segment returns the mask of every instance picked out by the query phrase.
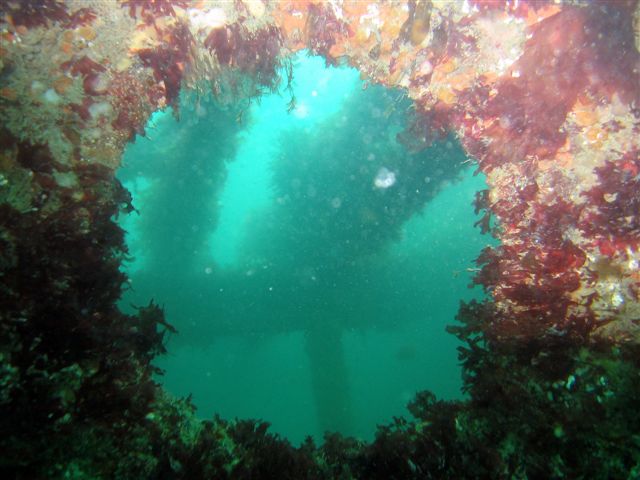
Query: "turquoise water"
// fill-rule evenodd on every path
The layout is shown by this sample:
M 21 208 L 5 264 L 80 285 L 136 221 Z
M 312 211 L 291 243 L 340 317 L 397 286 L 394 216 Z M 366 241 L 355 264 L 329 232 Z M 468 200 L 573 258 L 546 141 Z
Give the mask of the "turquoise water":
M 178 122 L 171 111 L 154 114 L 146 137 L 129 146 L 118 176 L 132 193 L 137 212 L 120 221 L 127 231 L 131 260 L 126 264 L 131 281 L 122 306 L 147 304 L 149 297 L 164 305 L 168 320 L 180 333 L 168 340 L 168 354 L 156 361 L 166 373 L 157 379 L 176 395 L 192 395 L 201 417 L 260 418 L 271 422 L 273 430 L 297 443 L 309 434 L 320 440 L 324 430 L 334 430 L 370 440 L 377 424 L 406 413 L 405 405 L 417 391 L 428 389 L 446 399 L 461 397 L 455 339 L 443 330 L 454 321 L 459 302 L 481 294 L 467 288 L 478 252 L 492 240 L 474 228 L 473 197 L 485 185 L 482 176 L 474 176 L 454 138 L 448 138 L 421 152 L 411 153 L 395 139 L 411 118 L 411 102 L 400 92 L 364 85 L 355 69 L 326 67 L 322 59 L 299 55 L 295 60 L 294 79 L 295 107 L 288 114 L 289 92 L 264 96 L 259 103 L 226 109 L 206 98 L 184 97 Z

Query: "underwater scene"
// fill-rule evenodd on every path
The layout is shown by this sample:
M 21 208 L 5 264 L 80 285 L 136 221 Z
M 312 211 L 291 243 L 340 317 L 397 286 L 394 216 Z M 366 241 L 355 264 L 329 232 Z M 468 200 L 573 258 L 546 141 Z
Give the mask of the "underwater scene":
M 448 137 L 421 152 L 411 153 L 395 139 L 407 124 L 412 106 L 403 93 L 372 86 L 365 90 L 356 69 L 327 67 L 323 59 L 300 53 L 292 60 L 296 107 L 288 113 L 286 91 L 263 96 L 259 104 L 248 107 L 246 127 L 236 124 L 231 114 L 200 98 L 198 103 L 181 102 L 180 121 L 168 111 L 151 117 L 147 136 L 128 146 L 117 176 L 131 193 L 138 213 L 122 218 L 132 261 L 126 263 L 130 287 L 123 297 L 123 307 L 143 304 L 147 298 L 162 299 L 166 318 L 180 333 L 167 341 L 168 353 L 156 362 L 166 373 L 158 380 L 177 395 L 192 395 L 200 414 L 268 418 L 275 431 L 298 443 L 311 433 L 319 441 L 327 429 L 371 440 L 377 424 L 402 413 L 415 392 L 428 386 L 444 398 L 461 398 L 461 378 L 456 356 L 457 340 L 444 329 L 454 319 L 460 299 L 482 298 L 468 289 L 476 255 L 490 242 L 476 227 L 472 203 L 476 191 L 486 187 L 481 175 L 475 177 L 457 140 Z
M 0 12 L 0 476 L 14 479 L 638 479 L 640 470 L 640 1 L 410 0 L 4 0 Z

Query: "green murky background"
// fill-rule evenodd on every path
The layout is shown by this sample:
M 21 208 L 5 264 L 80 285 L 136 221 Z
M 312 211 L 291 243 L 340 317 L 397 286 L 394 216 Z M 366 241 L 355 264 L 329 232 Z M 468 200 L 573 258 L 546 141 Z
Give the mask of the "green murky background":
M 326 67 L 322 59 L 300 55 L 294 59 L 295 107 L 288 114 L 289 91 L 266 95 L 257 103 L 224 108 L 205 97 L 184 96 L 178 122 L 171 111 L 154 114 L 145 136 L 129 146 L 118 176 L 132 193 L 138 212 L 120 220 L 127 232 L 131 259 L 126 263 L 131 284 L 122 302 L 123 309 L 148 303 L 151 297 L 166 308 L 167 318 L 180 332 L 167 340 L 168 353 L 156 362 L 166 373 L 158 378 L 175 396 L 191 395 L 201 417 L 260 418 L 271 422 L 273 430 L 297 443 L 309 434 L 320 440 L 327 429 L 371 440 L 376 425 L 406 413 L 406 405 L 417 391 L 428 389 L 445 399 L 460 398 L 460 373 L 456 357 L 456 340 L 444 330 L 453 321 L 460 301 L 481 296 L 480 289 L 468 289 L 476 256 L 491 239 L 480 235 L 471 203 L 475 192 L 485 187 L 482 175 L 474 176 L 453 136 L 413 153 L 398 141 L 411 116 L 411 102 L 400 92 L 363 84 L 355 69 Z

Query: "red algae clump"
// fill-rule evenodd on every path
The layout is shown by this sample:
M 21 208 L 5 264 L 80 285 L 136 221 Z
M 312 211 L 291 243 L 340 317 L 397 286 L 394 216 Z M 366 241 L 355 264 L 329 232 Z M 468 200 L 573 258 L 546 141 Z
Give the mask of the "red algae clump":
M 138 55 L 143 64 L 153 70 L 154 77 L 157 82 L 162 82 L 165 90 L 166 104 L 178 106 L 176 104 L 186 64 L 189 60 L 190 49 L 194 41 L 192 34 L 185 24 L 179 23 L 177 25 L 162 32 L 162 34 L 167 40 L 165 45 L 154 48 L 143 49 L 138 51 Z
M 157 17 L 168 16 L 176 17 L 176 13 L 174 7 L 186 8 L 191 4 L 190 0 L 123 0 L 121 4 L 122 8 L 128 8 L 131 18 L 137 18 L 138 14 L 146 24 L 154 24 Z

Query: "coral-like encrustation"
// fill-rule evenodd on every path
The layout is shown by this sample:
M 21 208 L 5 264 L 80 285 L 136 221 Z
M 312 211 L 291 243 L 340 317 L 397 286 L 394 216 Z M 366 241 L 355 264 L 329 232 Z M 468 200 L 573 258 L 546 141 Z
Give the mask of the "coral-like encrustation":
M 639 284 L 632 281 L 620 293 L 618 303 L 605 310 L 592 308 L 605 296 L 607 287 L 591 273 L 590 265 L 604 255 L 621 265 L 617 282 L 633 276 L 638 257 L 637 232 L 631 212 L 638 201 L 629 191 L 638 186 L 633 173 L 637 156 L 638 119 L 636 114 L 637 86 L 630 85 L 628 79 L 637 76 L 638 53 L 634 52 L 629 11 L 620 6 L 604 12 L 587 8 L 569 7 L 535 24 L 524 46 L 524 52 L 509 68 L 506 78 L 499 79 L 490 86 L 482 84 L 461 96 L 463 105 L 468 102 L 467 112 L 458 115 L 462 128 L 463 142 L 478 160 L 480 169 L 487 173 L 490 189 L 486 203 L 500 224 L 498 234 L 503 246 L 481 257 L 483 270 L 477 279 L 493 294 L 499 312 L 489 326 L 495 335 L 503 338 L 575 335 L 586 338 L 606 324 L 619 320 L 620 304 L 638 303 Z M 618 341 L 631 340 L 638 333 L 632 322 L 626 335 L 617 329 Z M 596 41 L 615 29 L 618 43 Z M 610 192 L 611 209 L 603 200 L 603 189 Z M 618 200 L 613 191 L 612 181 L 621 192 Z
M 411 0 L 403 4 L 377 2 L 128 0 L 123 2 L 43 0 L 7 0 L 0 7 L 0 107 L 4 124 L 0 130 L 0 289 L 2 448 L 0 471 L 21 478 L 152 478 L 166 476 L 193 478 L 267 476 L 283 478 L 463 478 L 626 478 L 640 476 L 640 426 L 637 412 L 640 329 L 639 225 L 640 111 L 638 84 L 640 6 L 636 0 L 603 3 L 502 1 L 438 2 Z M 169 400 L 152 380 L 151 358 L 162 351 L 162 332 L 170 328 L 153 302 L 129 317 L 115 307 L 125 278 L 118 268 L 125 251 L 122 234 L 113 219 L 120 207 L 133 208 L 113 175 L 127 141 L 142 133 L 151 112 L 176 104 L 181 87 L 208 88 L 223 101 L 236 102 L 274 87 L 286 54 L 305 48 L 324 56 L 328 64 L 349 62 L 370 81 L 405 89 L 416 105 L 416 122 L 400 140 L 417 150 L 452 129 L 488 179 L 488 190 L 477 195 L 476 210 L 485 212 L 478 226 L 500 238 L 500 247 L 481 252 L 477 280 L 490 294 L 491 302 L 463 305 L 455 332 L 465 344 L 460 350 L 469 402 L 439 402 L 424 393 L 410 407 L 415 420 L 400 420 L 381 428 L 371 445 L 330 434 L 320 449 L 308 441 L 297 449 L 267 432 L 264 422 L 197 422 L 189 403 Z

